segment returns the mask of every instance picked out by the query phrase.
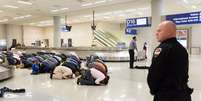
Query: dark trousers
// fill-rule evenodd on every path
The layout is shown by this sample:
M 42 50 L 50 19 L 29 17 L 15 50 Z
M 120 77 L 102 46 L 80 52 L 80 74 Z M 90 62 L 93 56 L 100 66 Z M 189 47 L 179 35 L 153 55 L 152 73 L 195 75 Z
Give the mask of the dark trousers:
M 134 62 L 134 50 L 130 49 L 129 50 L 130 61 L 129 62 L 130 68 L 133 68 Z
M 191 101 L 191 94 L 183 92 L 171 92 L 169 93 L 159 93 L 154 96 L 154 101 Z

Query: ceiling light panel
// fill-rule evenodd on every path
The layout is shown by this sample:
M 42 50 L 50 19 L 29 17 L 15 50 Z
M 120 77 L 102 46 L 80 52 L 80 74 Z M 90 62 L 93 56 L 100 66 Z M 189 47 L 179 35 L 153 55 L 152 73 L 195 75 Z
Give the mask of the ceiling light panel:
M 15 8 L 13 9 L 19 8 L 19 7 L 11 5 L 5 5 L 2 7 L 11 8 Z
M 27 5 L 32 5 L 32 3 L 30 2 L 28 2 L 20 0 L 16 2 L 22 4 Z
M 15 20 L 27 18 L 33 16 L 31 15 L 26 15 L 24 16 L 14 17 L 13 19 Z
M 2 19 L 4 20 L 0 20 L 0 22 L 7 22 L 9 20 L 7 19 Z
M 93 4 L 97 4 L 104 3 L 107 1 L 105 0 L 100 0 L 102 1 L 97 1 Z
M 89 2 L 81 5 L 83 7 L 90 6 L 98 4 L 100 4 L 112 1 L 113 0 L 94 0 L 90 1 L 83 1 L 85 2 Z
M 50 11 L 52 12 L 57 12 L 67 10 L 70 8 L 59 8 L 61 9 L 56 9 Z
M 80 5 L 84 7 L 86 6 L 90 6 L 94 4 L 92 3 L 88 3 Z

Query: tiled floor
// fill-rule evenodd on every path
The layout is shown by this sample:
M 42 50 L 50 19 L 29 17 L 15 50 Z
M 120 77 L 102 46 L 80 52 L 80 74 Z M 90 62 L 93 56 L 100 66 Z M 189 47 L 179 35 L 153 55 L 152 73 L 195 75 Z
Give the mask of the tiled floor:
M 149 93 L 149 90 L 146 82 L 147 70 L 132 69 L 132 70 L 128 69 L 128 62 L 121 62 L 119 63 L 107 63 L 109 70 L 110 76 L 111 78 L 109 84 L 106 86 L 80 86 L 76 84 L 76 80 L 50 80 L 48 74 L 34 75 L 30 75 L 30 70 L 23 69 L 19 69 L 15 70 L 15 74 L 14 78 L 8 80 L 0 83 L 0 87 L 6 86 L 12 88 L 26 88 L 27 92 L 23 94 L 13 94 L 9 93 L 5 94 L 4 98 L 0 98 L 0 101 L 152 101 L 152 97 Z M 193 101 L 201 101 L 201 71 L 200 73 L 201 67 L 201 56 L 191 56 L 190 63 L 190 74 L 189 85 L 195 89 L 195 90 L 192 96 Z M 145 64 L 144 63 L 136 63 L 139 65 Z

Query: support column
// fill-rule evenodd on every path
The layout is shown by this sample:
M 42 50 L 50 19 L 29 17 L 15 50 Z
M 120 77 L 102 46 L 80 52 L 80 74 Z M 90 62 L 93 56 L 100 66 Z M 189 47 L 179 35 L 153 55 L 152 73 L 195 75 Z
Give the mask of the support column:
M 5 24 L 4 29 L 5 27 L 5 33 L 6 37 L 5 35 L 6 43 L 6 45 L 8 51 L 10 46 L 9 41 L 8 28 L 8 24 Z
M 57 47 L 57 48 L 61 47 L 60 44 L 61 43 L 60 40 L 61 42 L 60 37 L 61 37 L 60 33 L 61 35 L 60 30 L 60 16 L 54 16 L 53 18 L 54 24 L 54 28 L 53 41 L 53 47 Z
M 21 41 L 21 45 L 24 45 L 24 25 L 21 25 L 22 36 Z
M 161 19 L 162 4 L 162 0 L 152 0 L 151 3 L 151 14 L 152 18 L 151 29 L 152 36 L 151 34 L 151 43 L 149 43 L 150 49 L 148 50 L 150 50 L 148 55 L 150 60 L 152 56 L 152 54 L 153 52 L 156 47 L 159 43 L 157 42 L 155 34 L 157 27 L 162 20 Z

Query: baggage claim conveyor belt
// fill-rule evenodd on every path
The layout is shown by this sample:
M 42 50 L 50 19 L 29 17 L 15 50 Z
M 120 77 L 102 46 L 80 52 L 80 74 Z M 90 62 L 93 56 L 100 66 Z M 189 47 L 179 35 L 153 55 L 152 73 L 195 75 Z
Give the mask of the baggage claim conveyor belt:
M 2 81 L 10 78 L 13 77 L 13 72 L 14 68 L 11 66 L 0 65 L 0 81 Z
M 85 60 L 86 58 L 87 57 L 91 55 L 96 55 L 102 58 L 104 60 L 102 61 L 111 62 L 128 62 L 129 60 L 129 56 L 128 49 L 121 49 L 113 47 L 103 47 L 105 48 L 99 47 L 78 47 L 62 48 L 45 48 L 29 47 L 25 47 L 21 48 L 17 48 L 16 51 L 25 51 L 27 53 L 34 53 L 42 51 L 51 52 L 58 52 L 66 54 L 69 54 L 71 52 L 75 52 L 81 59 Z

